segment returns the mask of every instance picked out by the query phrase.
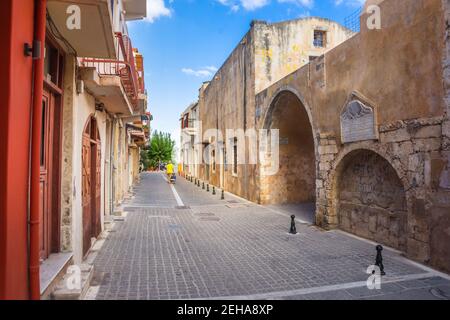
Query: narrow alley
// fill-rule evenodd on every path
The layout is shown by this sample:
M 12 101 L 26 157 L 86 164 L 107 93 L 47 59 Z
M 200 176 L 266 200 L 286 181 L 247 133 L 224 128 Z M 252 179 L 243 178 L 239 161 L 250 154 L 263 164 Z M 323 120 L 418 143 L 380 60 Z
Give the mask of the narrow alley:
M 94 264 L 94 276 L 86 298 L 93 299 L 290 299 L 448 299 L 450 295 L 450 281 L 449 277 L 407 260 L 395 251 L 386 248 L 384 252 L 385 268 L 387 275 L 383 277 L 381 290 L 369 290 L 366 285 L 367 278 L 366 269 L 375 262 L 375 244 L 335 230 L 327 232 L 311 225 L 297 222 L 297 235 L 289 234 L 290 216 L 284 212 L 278 212 L 276 208 L 257 205 L 225 193 L 225 200 L 221 200 L 221 191 L 216 189 L 216 196 L 209 192 L 179 176 L 173 191 L 162 173 L 143 173 L 139 184 L 135 187 L 133 198 L 122 205 L 124 219 L 117 219 L 113 228 L 98 254 Z

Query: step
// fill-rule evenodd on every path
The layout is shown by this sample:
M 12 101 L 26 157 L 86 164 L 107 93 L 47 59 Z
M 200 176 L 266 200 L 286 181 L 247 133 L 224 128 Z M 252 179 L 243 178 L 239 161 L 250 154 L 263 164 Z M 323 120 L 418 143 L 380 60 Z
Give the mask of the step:
M 87 264 L 82 264 L 80 265 L 73 265 L 68 268 L 68 273 L 66 273 L 61 281 L 60 281 L 51 295 L 52 300 L 82 300 L 87 292 L 89 288 L 93 275 L 94 271 L 94 266 Z M 70 271 L 74 272 L 71 269 L 76 267 L 80 268 L 80 288 L 69 288 L 69 284 L 74 282 L 69 280 L 76 275 L 73 273 L 69 273 Z

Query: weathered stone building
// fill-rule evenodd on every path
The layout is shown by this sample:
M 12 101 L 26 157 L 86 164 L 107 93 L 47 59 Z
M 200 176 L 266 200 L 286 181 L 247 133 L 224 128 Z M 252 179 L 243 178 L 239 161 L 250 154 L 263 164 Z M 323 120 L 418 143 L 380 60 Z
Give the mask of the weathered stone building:
M 296 46 L 301 38 L 282 36 L 296 22 L 271 26 L 256 22 L 205 90 L 201 90 L 199 100 L 200 117 L 204 131 L 210 128 L 227 129 L 280 129 L 280 169 L 276 175 L 265 175 L 271 154 L 259 159 L 261 164 L 238 165 L 236 169 L 228 163 L 214 166 L 205 174 L 206 165 L 201 165 L 200 178 L 250 200 L 262 203 L 291 203 L 316 202 L 316 224 L 325 228 L 338 228 L 401 250 L 409 257 L 450 272 L 450 82 L 449 69 L 450 42 L 448 33 L 450 2 L 441 0 L 387 0 L 383 1 L 368 1 L 361 17 L 361 31 L 345 40 L 346 30 L 328 21 L 329 35 L 326 31 L 326 38 L 336 40 L 336 46 L 303 66 L 299 61 L 312 53 L 288 55 L 283 48 Z M 381 8 L 381 29 L 369 29 L 366 22 L 372 14 L 365 9 L 374 2 Z M 300 65 L 290 73 L 289 61 L 297 61 Z M 217 151 L 214 156 L 222 156 L 231 151 L 218 144 L 225 152 Z M 320 24 L 321 20 L 313 20 L 312 26 Z M 278 32 L 266 32 L 273 27 Z M 247 150 L 244 159 L 250 158 Z

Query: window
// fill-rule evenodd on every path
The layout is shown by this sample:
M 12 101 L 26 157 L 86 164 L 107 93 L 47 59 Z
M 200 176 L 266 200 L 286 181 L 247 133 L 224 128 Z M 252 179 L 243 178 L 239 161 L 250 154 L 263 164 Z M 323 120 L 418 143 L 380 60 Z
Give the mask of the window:
M 309 56 L 309 62 L 311 62 L 315 60 L 315 58 L 316 60 L 318 56 Z
M 326 46 L 326 32 L 321 30 L 315 30 L 314 33 L 314 46 L 317 47 L 322 47 L 322 48 Z
M 236 138 L 234 138 L 233 143 L 233 174 L 236 175 L 237 175 L 238 171 L 238 139 Z

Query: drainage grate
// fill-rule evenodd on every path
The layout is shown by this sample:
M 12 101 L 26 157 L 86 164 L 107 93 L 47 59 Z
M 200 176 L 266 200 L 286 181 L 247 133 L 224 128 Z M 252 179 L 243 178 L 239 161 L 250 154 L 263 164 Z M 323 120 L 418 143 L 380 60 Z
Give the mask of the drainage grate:
M 188 206 L 176 206 L 175 209 L 182 210 L 190 209 L 190 207 Z
M 217 222 L 221 220 L 220 218 L 216 217 L 205 217 L 198 219 L 201 221 L 213 221 Z
M 202 217 L 207 217 L 214 216 L 214 214 L 212 213 L 195 213 L 194 215 Z

